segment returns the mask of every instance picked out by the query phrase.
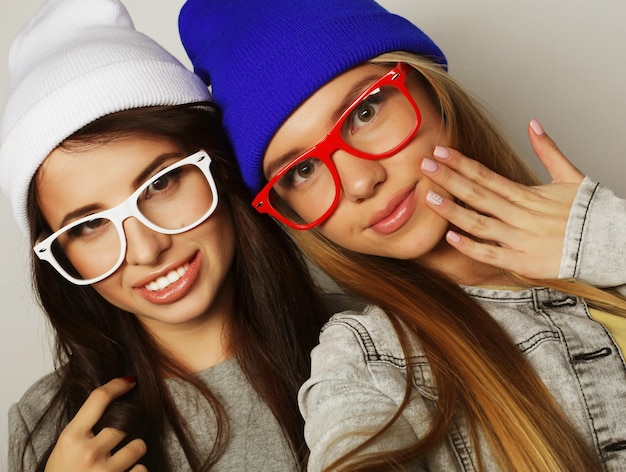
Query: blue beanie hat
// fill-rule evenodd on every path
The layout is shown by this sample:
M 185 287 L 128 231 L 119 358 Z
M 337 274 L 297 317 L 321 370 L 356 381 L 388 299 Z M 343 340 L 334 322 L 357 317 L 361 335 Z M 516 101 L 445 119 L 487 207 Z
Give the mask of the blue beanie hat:
M 221 107 L 226 130 L 233 145 L 245 183 L 254 195 L 263 187 L 262 160 L 267 146 L 275 133 L 292 112 L 319 88 L 347 70 L 387 52 L 407 51 L 428 57 L 445 67 L 447 63 L 444 54 L 430 38 L 405 18 L 392 14 L 372 0 L 188 0 L 180 12 L 179 27 L 182 42 L 199 76 L 211 86 L 215 102 Z

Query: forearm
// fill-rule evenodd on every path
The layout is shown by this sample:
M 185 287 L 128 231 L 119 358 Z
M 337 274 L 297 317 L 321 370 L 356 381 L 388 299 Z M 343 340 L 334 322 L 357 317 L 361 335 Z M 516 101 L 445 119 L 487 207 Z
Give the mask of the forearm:
M 559 278 L 574 278 L 602 288 L 614 287 L 626 293 L 626 200 L 617 197 L 612 191 L 594 183 L 590 179 L 585 178 L 574 200 L 568 221 L 562 256 Z

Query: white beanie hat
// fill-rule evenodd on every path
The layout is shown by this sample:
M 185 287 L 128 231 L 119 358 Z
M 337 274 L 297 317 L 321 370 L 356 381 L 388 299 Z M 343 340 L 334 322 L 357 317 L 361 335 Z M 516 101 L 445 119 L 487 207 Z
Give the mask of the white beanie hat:
M 0 126 L 0 186 L 9 199 L 18 225 L 28 238 L 27 192 L 30 182 L 41 163 L 66 138 L 87 124 L 107 114 L 135 107 L 182 104 L 211 100 L 206 84 L 154 41 L 135 30 L 128 12 L 118 0 L 48 0 L 15 38 L 9 53 L 9 90 Z

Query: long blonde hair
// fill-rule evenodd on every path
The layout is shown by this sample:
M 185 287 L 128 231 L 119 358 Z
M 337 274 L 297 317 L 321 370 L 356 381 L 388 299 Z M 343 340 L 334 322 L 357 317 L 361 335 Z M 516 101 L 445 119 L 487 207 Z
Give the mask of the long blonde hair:
M 356 455 L 389 427 L 408 403 L 412 388 L 410 365 L 407 371 L 407 391 L 395 416 L 364 444 L 331 464 L 327 470 L 385 470 L 425 456 L 444 440 L 455 413 L 462 411 L 468 424 L 482 470 L 481 455 L 477 446 L 480 433 L 485 437 L 500 468 L 509 471 L 574 471 L 587 472 L 601 469 L 596 456 L 570 423 L 545 386 L 500 325 L 456 284 L 445 276 L 417 262 L 364 255 L 339 247 L 315 230 L 291 232 L 292 236 L 307 255 L 345 289 L 381 307 L 393 323 L 405 353 L 409 353 L 410 339 L 417 338 L 429 361 L 438 390 L 437 407 L 428 433 L 410 447 L 386 453 Z M 450 145 L 468 156 L 477 158 L 489 168 L 513 180 L 530 185 L 539 183 L 484 112 L 454 81 L 441 67 L 425 59 L 406 53 L 391 53 L 375 59 L 374 63 L 406 62 L 414 67 L 440 107 Z M 545 286 L 580 296 L 602 308 L 622 314 L 626 314 L 626 301 L 590 286 L 574 281 L 535 281 L 519 278 L 527 284 Z

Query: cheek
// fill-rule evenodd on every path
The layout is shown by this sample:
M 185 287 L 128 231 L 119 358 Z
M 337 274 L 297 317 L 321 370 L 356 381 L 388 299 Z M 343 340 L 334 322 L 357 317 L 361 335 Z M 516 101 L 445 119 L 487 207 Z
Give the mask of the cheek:
M 316 228 L 319 233 L 337 245 L 350 250 L 358 250 L 356 244 L 359 240 L 358 232 L 356 229 L 356 224 L 353 226 L 351 217 L 353 214 L 349 212 L 342 212 L 341 204 L 334 213 L 322 224 Z
M 229 267 L 234 257 L 235 249 L 235 233 L 234 224 L 230 215 L 223 207 L 220 207 L 212 217 L 199 227 L 199 237 L 203 240 L 209 258 L 216 260 L 220 260 L 222 265 Z
M 124 301 L 120 270 L 119 270 L 99 283 L 93 285 L 93 287 L 100 296 L 113 305 L 127 311 L 131 311 L 129 306 Z

